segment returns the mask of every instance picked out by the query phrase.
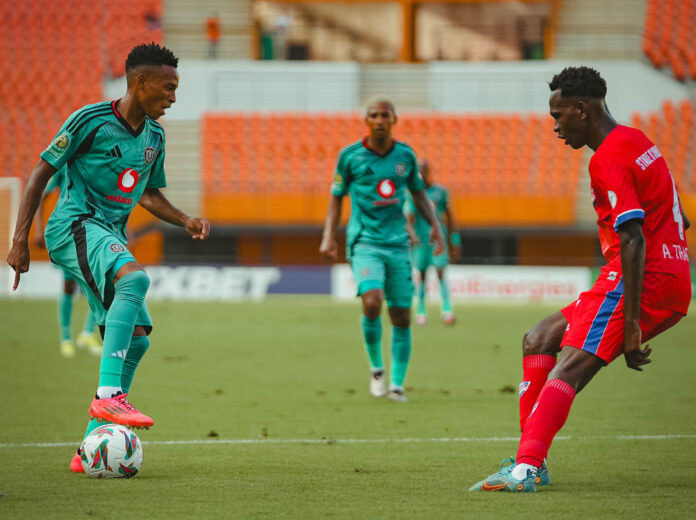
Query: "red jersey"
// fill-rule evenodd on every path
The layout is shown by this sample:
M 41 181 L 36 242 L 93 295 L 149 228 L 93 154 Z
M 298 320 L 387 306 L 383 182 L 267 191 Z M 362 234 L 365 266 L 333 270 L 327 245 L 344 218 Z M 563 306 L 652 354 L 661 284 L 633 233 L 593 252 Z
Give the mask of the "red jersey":
M 645 273 L 661 273 L 674 275 L 676 286 L 684 286 L 683 295 L 666 295 L 666 288 L 648 287 L 650 276 L 644 278 L 643 300 L 661 307 L 667 307 L 686 313 L 689 301 L 685 296 L 687 284 L 690 300 L 690 270 L 681 207 L 672 176 L 658 148 L 640 130 L 618 125 L 609 134 L 592 157 L 589 165 L 593 202 L 598 217 L 599 235 L 602 251 L 607 263 L 605 269 L 621 273 L 620 243 L 618 229 L 622 223 L 635 219 L 643 220 L 643 231 L 646 242 Z

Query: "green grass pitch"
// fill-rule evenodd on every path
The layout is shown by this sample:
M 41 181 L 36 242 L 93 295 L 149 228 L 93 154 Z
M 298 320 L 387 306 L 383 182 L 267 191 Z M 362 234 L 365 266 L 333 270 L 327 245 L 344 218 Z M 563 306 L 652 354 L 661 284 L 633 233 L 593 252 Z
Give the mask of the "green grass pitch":
M 143 470 L 132 480 L 94 480 L 69 473 L 68 464 L 85 428 L 87 408 L 97 383 L 99 360 L 81 351 L 74 359 L 62 359 L 58 352 L 55 301 L 0 301 L 0 495 L 0 518 L 214 518 L 353 518 L 357 519 L 544 518 L 693 518 L 696 502 L 696 319 L 689 317 L 653 342 L 653 363 L 642 373 L 629 371 L 621 358 L 600 373 L 576 399 L 567 424 L 552 447 L 548 461 L 554 485 L 532 495 L 468 493 L 468 486 L 496 470 L 502 458 L 515 454 L 518 431 L 517 387 L 521 374 L 521 337 L 526 330 L 556 308 L 537 306 L 457 306 L 458 325 L 447 329 L 437 321 L 437 309 L 431 307 L 431 323 L 415 330 L 412 362 L 407 381 L 407 405 L 374 399 L 368 393 L 368 369 L 361 339 L 358 304 L 337 304 L 325 297 L 274 297 L 260 303 L 153 303 L 150 307 L 155 324 L 152 345 L 137 374 L 131 393 L 132 402 L 155 419 L 155 428 L 139 435 L 145 443 Z M 75 329 L 85 315 L 84 299 L 76 304 Z M 384 319 L 384 344 L 388 345 L 391 330 Z M 33 443 L 58 443 L 50 447 L 36 447 Z

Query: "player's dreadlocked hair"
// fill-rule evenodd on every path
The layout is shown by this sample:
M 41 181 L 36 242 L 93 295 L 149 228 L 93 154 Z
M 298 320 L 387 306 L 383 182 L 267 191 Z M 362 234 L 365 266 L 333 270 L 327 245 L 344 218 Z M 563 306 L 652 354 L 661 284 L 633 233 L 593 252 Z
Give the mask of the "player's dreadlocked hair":
M 125 67 L 127 72 L 139 66 L 148 65 L 168 65 L 176 68 L 178 63 L 178 58 L 174 55 L 172 51 L 165 47 L 161 47 L 157 44 L 153 42 L 149 44 L 142 44 L 134 47 L 130 52 L 126 60 Z
M 604 98 L 606 95 L 607 89 L 605 81 L 596 70 L 585 66 L 578 67 L 565 67 L 561 73 L 555 75 L 549 85 L 551 92 L 560 89 L 562 97 L 575 97 Z

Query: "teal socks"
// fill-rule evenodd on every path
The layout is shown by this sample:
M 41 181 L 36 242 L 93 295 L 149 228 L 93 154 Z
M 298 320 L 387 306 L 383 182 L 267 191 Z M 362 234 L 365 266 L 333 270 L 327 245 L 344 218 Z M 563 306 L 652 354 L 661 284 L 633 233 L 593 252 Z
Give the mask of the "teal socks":
M 442 302 L 442 312 L 451 312 L 452 308 L 450 300 L 450 293 L 449 289 L 448 284 L 444 276 L 440 281 L 440 287 Z
M 58 298 L 58 318 L 61 336 L 61 340 L 71 340 L 71 323 L 73 304 L 73 298 L 72 294 L 66 294 L 62 291 Z
M 371 319 L 361 314 L 361 322 L 365 344 L 366 351 L 368 356 L 371 370 L 376 371 L 384 368 L 382 357 L 382 347 L 381 343 L 382 333 L 382 325 L 380 316 L 374 319 Z
M 121 385 L 123 393 L 129 393 L 129 392 L 134 375 L 140 361 L 150 346 L 150 342 L 148 336 L 132 336 L 129 348 L 125 359 L 123 365 L 121 377 Z
M 87 314 L 84 325 L 83 329 L 83 333 L 90 334 L 94 333 L 96 325 L 96 319 L 93 312 L 90 309 Z
M 426 284 L 425 277 L 420 282 L 418 288 L 418 303 L 417 314 L 426 314 L 426 305 L 425 300 Z
M 399 389 L 403 390 L 403 386 L 410 358 L 411 350 L 411 329 L 408 327 L 405 328 L 392 326 L 392 351 L 391 374 L 391 389 Z
M 409 326 L 404 328 L 393 326 L 392 331 L 391 388 L 403 389 L 403 385 L 408 367 L 411 351 L 411 330 Z M 382 331 L 381 318 L 370 319 L 362 314 L 361 319 L 366 348 L 370 364 L 370 368 L 373 372 L 384 368 L 381 350 L 381 341 Z
M 121 391 L 121 378 L 124 361 L 129 348 L 137 317 L 144 303 L 146 294 L 150 283 L 148 275 L 143 271 L 136 271 L 127 274 L 114 284 L 115 292 L 114 298 L 106 317 L 99 382 L 99 388 L 96 393 L 101 398 L 110 397 L 113 393 Z
M 132 381 L 137 367 L 140 361 L 150 346 L 150 342 L 148 336 L 132 336 L 130 344 L 123 365 L 123 370 L 121 376 L 121 385 L 123 393 L 129 393 Z M 104 424 L 97 421 L 97 419 L 91 419 L 88 423 L 85 433 L 85 438 L 95 428 Z

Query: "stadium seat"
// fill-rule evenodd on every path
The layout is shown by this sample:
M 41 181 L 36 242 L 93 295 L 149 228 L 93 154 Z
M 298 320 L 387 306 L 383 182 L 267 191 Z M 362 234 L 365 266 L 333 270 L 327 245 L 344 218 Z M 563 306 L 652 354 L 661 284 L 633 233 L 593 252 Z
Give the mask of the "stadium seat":
M 7 136 L 0 148 L 1 176 L 28 176 L 40 152 L 47 144 L 67 116 L 81 106 L 103 100 L 102 84 L 103 76 L 108 64 L 115 59 L 123 66 L 126 52 L 134 45 L 146 39 L 158 41 L 162 33 L 147 32 L 145 13 L 162 13 L 162 0 L 106 2 L 97 9 L 90 0 L 73 0 L 68 11 L 63 5 L 39 0 L 26 0 L 11 5 L 6 2 L 0 3 L 0 27 L 4 36 L 0 39 L 2 86 L 0 90 L 0 111 L 17 131 Z M 103 56 L 100 40 L 106 33 L 109 50 L 117 43 L 121 46 L 117 58 Z M 74 27 L 81 27 L 79 38 L 75 38 Z
M 647 58 L 658 68 L 669 66 L 675 78 L 681 81 L 688 79 L 696 79 L 696 61 L 693 57 L 695 40 L 694 40 L 693 21 L 696 17 L 696 2 L 692 0 L 649 0 L 647 4 L 642 48 Z
M 204 116 L 202 123 L 202 159 L 206 212 L 228 222 L 282 223 L 287 221 L 313 223 L 321 222 L 332 174 L 340 149 L 366 135 L 361 114 L 209 113 Z M 578 175 L 582 164 L 582 153 L 569 151 L 553 136 L 547 116 L 496 115 L 471 115 L 407 113 L 401 115 L 395 130 L 396 138 L 410 144 L 419 157 L 429 159 L 438 181 L 448 185 L 457 198 L 465 215 L 486 207 L 489 217 L 508 202 L 519 208 L 531 203 L 538 209 L 532 212 L 535 222 L 558 222 L 558 200 L 573 201 L 576 196 Z M 508 211 L 505 218 L 515 225 L 528 218 L 524 211 Z M 269 208 L 269 201 L 289 197 L 290 202 L 282 204 L 285 212 Z M 573 218 L 572 211 L 566 212 L 564 223 Z

